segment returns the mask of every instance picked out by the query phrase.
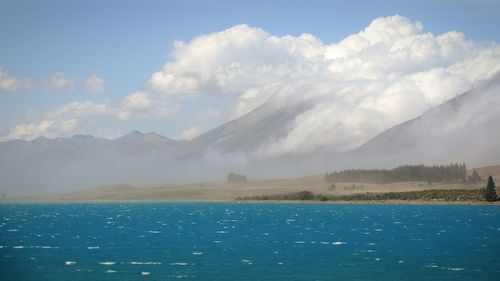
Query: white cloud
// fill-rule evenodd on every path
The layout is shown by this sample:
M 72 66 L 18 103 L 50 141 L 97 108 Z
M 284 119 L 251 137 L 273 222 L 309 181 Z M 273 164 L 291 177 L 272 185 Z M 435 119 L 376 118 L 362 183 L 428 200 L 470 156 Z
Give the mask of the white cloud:
M 85 90 L 89 92 L 95 93 L 99 93 L 104 91 L 105 89 L 105 84 L 104 80 L 95 73 L 92 74 L 92 75 L 88 77 L 85 81 Z
M 149 93 L 145 92 L 136 92 L 125 97 L 121 103 L 124 108 L 129 109 L 146 109 L 152 106 L 151 99 Z
M 65 119 L 61 120 L 45 120 L 37 123 L 33 123 L 18 125 L 11 129 L 7 136 L 0 139 L 3 140 L 18 139 L 33 139 L 38 137 L 42 137 L 52 138 L 56 137 L 65 136 L 73 132 L 77 126 L 78 121 L 75 119 Z
M 98 103 L 90 101 L 75 101 L 63 105 L 51 111 L 46 114 L 46 118 L 54 119 L 69 118 L 77 118 L 89 116 L 93 116 L 107 114 L 112 113 L 112 109 L 110 103 L 106 102 Z
M 31 140 L 38 137 L 45 137 L 50 138 L 73 135 L 78 129 L 79 121 L 85 118 L 113 114 L 113 110 L 110 105 L 109 102 L 97 103 L 90 101 L 77 101 L 68 103 L 43 114 L 38 118 L 43 121 L 37 121 L 24 124 L 20 124 L 11 129 L 6 135 L 0 138 L 3 141 L 17 139 Z
M 8 73 L 4 68 L 0 66 L 0 91 L 17 91 L 30 88 L 31 86 L 31 81 L 28 79 L 20 79 L 16 78 Z
M 183 140 L 190 140 L 198 136 L 202 133 L 200 129 L 194 126 L 191 127 L 182 132 L 179 138 Z
M 154 73 L 149 81 L 150 89 L 157 93 L 169 96 L 194 97 L 204 95 L 219 97 L 234 96 L 239 100 L 231 111 L 231 118 L 237 118 L 266 102 L 270 102 L 280 106 L 290 103 L 308 101 L 317 106 L 296 117 L 293 127 L 288 135 L 260 149 L 263 154 L 304 152 L 322 146 L 343 150 L 355 147 L 385 129 L 414 117 L 435 106 L 467 90 L 474 82 L 488 77 L 500 70 L 500 46 L 496 43 L 477 43 L 468 39 L 461 32 L 451 31 L 437 36 L 424 30 L 423 24 L 397 15 L 377 18 L 365 29 L 336 43 L 326 44 L 320 39 L 310 34 L 276 37 L 261 29 L 240 24 L 223 31 L 197 37 L 189 42 L 176 42 L 169 60 L 161 71 Z
M 73 78 L 68 77 L 62 72 L 57 72 L 53 74 L 49 81 L 45 83 L 45 88 L 48 90 L 67 91 L 71 91 L 75 90 L 75 79 Z
M 15 139 L 21 139 L 30 140 L 40 136 L 51 138 L 61 136 L 66 136 L 80 132 L 82 128 L 79 124 L 87 125 L 89 120 L 94 118 L 93 122 L 107 118 L 124 121 L 137 116 L 148 117 L 158 117 L 165 116 L 174 112 L 180 108 L 178 104 L 169 101 L 160 97 L 152 97 L 148 92 L 137 92 L 126 96 L 118 102 L 113 102 L 106 100 L 100 102 L 88 101 L 76 101 L 64 104 L 54 109 L 47 112 L 34 114 L 38 120 L 44 120 L 40 122 L 36 121 L 18 125 L 13 128 L 4 136 L 0 137 L 0 141 Z M 117 132 L 106 131 L 100 134 L 105 137 L 115 136 Z
M 119 119 L 126 120 L 134 116 L 151 117 L 163 117 L 171 114 L 177 111 L 180 107 L 179 103 L 174 102 L 167 96 L 152 94 L 146 91 L 139 91 L 126 96 L 118 103 L 114 107 L 113 111 Z

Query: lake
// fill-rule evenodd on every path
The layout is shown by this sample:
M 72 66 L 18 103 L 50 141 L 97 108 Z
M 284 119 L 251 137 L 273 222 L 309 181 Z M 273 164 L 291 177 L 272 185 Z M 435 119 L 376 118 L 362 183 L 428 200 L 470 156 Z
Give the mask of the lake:
M 325 280 L 500 280 L 500 207 L 484 205 L 415 205 L 335 204 L 240 204 L 218 203 L 99 203 L 41 204 L 0 204 L 0 275 L 3 280 Z

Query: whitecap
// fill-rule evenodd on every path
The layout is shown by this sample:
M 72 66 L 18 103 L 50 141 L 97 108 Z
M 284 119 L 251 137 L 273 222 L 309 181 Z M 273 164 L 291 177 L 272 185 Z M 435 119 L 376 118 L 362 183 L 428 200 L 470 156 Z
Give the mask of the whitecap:
M 147 272 L 143 271 L 142 270 L 141 275 L 146 276 L 151 274 L 151 272 Z
M 77 263 L 74 261 L 65 261 L 65 265 L 72 266 L 70 265 L 74 265 Z
M 196 255 L 203 255 L 203 252 L 194 252 L 191 254 Z
M 113 265 L 117 262 L 112 261 L 107 261 L 103 262 L 99 262 L 99 264 L 107 266 L 109 266 Z
M 143 262 L 133 261 L 129 263 L 132 265 L 161 265 L 161 262 Z
M 91 250 L 93 250 L 101 248 L 98 246 L 90 246 L 86 249 Z
M 147 232 L 155 234 L 162 233 L 159 231 L 155 230 L 151 230 Z
M 175 266 L 185 266 L 189 265 L 188 263 L 184 262 L 173 262 L 175 263 L 170 263 L 170 265 Z
M 332 242 L 332 245 L 343 245 L 347 244 L 347 242 L 337 241 L 336 242 Z
M 17 232 L 20 230 L 16 229 L 10 229 L 6 231 L 10 232 Z
M 447 268 L 448 270 L 455 271 L 462 271 L 465 269 L 463 268 Z
M 114 270 L 107 270 L 104 272 L 109 273 L 116 273 L 116 271 Z

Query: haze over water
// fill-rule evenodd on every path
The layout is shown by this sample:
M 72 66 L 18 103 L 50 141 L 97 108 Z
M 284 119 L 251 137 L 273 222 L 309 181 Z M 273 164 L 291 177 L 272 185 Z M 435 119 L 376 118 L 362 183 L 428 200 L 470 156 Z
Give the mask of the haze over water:
M 500 209 L 495 206 L 399 205 L 278 204 L 167 203 L 123 203 L 101 204 L 86 203 L 82 204 L 0 204 L 0 265 L 3 280 L 190 280 L 419 280 L 423 276 L 428 280 L 496 280 L 499 274 L 500 252 Z

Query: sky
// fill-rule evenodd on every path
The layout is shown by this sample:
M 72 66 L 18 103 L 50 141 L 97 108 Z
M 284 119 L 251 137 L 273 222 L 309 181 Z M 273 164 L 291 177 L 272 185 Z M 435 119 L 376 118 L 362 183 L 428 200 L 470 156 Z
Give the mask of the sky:
M 96 1 L 44 1 L 0 0 L 0 140 L 65 137 L 77 134 L 90 134 L 111 139 L 137 129 L 144 132 L 153 131 L 175 139 L 190 139 L 232 119 L 237 118 L 266 102 L 285 103 L 313 99 L 317 105 L 315 109 L 297 118 L 294 129 L 287 138 L 265 149 L 271 151 L 312 147 L 321 143 L 305 143 L 304 135 L 331 142 L 346 150 L 384 129 L 419 115 L 424 111 L 468 89 L 477 81 L 487 78 L 499 70 L 500 54 L 499 47 L 500 1 L 439 0 L 435 1 L 222 1 Z M 347 113 L 351 116 L 349 121 L 339 119 Z M 324 126 L 325 120 L 334 121 L 330 127 Z

